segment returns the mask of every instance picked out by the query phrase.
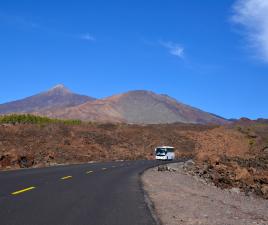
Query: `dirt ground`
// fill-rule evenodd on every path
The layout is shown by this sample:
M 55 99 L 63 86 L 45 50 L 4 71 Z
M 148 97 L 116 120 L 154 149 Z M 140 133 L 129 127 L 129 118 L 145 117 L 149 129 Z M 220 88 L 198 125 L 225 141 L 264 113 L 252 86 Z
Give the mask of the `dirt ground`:
M 142 125 L 87 123 L 79 125 L 51 124 L 14 124 L 0 124 L 0 169 L 9 169 L 31 167 L 41 167 L 59 164 L 81 163 L 92 161 L 128 160 L 149 159 L 154 158 L 154 147 L 161 145 L 173 145 L 176 149 L 177 157 L 194 154 L 195 143 L 186 132 L 197 132 L 212 129 L 214 126 L 184 124 L 150 125 Z
M 176 167 L 176 171 L 158 171 L 157 168 L 151 169 L 145 172 L 142 177 L 144 187 L 154 205 L 155 211 L 162 225 L 247 225 L 255 224 L 262 225 L 268 225 L 268 201 L 252 195 L 247 196 L 237 188 L 229 189 L 221 189 L 213 185 L 213 183 L 207 185 L 206 181 L 199 177 L 187 174 L 181 165 Z

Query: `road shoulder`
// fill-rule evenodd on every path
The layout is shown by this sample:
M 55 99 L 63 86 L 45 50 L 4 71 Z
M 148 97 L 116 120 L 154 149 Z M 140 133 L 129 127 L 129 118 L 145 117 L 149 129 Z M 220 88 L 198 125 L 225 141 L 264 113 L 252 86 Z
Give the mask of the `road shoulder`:
M 189 224 L 193 225 L 197 224 L 224 225 L 222 224 L 235 225 L 247 225 L 251 224 L 268 225 L 268 217 L 267 213 L 268 209 L 268 201 L 263 199 L 257 198 L 253 196 L 247 196 L 235 189 L 231 190 L 223 190 L 214 186 L 213 184 L 208 184 L 200 178 L 189 175 L 184 172 L 182 162 L 176 171 L 158 171 L 158 168 L 148 169 L 142 176 L 142 180 L 144 188 L 152 202 L 153 209 L 162 224 L 168 225 Z

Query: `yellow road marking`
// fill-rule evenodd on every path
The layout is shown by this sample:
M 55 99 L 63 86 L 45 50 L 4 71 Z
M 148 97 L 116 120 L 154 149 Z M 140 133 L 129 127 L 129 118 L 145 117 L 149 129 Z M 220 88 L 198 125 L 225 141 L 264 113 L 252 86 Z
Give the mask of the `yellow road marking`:
M 11 193 L 13 195 L 17 195 L 27 191 L 29 191 L 33 189 L 35 189 L 35 187 L 28 187 L 30 188 L 26 188 L 15 192 Z
M 106 170 L 108 168 L 102 168 L 102 170 Z
M 86 174 L 94 173 L 93 172 L 93 171 L 87 171 Z
M 64 177 L 60 178 L 63 180 L 64 180 L 72 178 L 72 176 L 66 176 Z

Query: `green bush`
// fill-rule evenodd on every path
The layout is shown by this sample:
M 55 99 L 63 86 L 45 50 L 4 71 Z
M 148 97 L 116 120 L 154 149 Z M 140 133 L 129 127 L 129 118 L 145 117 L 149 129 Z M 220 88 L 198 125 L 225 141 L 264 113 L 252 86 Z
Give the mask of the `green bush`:
M 58 123 L 62 123 L 68 125 L 80 125 L 82 122 L 79 120 L 66 120 L 56 119 L 45 117 L 28 114 L 10 114 L 12 115 L 8 115 L 0 116 L 0 124 L 41 124 Z

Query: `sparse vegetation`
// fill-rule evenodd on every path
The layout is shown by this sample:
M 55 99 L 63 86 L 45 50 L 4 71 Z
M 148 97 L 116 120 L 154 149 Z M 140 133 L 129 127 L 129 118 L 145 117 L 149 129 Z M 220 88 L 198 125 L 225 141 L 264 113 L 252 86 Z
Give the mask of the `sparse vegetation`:
M 10 114 L 12 115 L 8 115 L 0 116 L 0 124 L 14 124 L 12 125 L 19 124 L 43 124 L 60 123 L 68 125 L 78 125 L 82 123 L 80 120 L 66 120 L 56 119 L 45 117 L 38 116 L 29 114 Z

